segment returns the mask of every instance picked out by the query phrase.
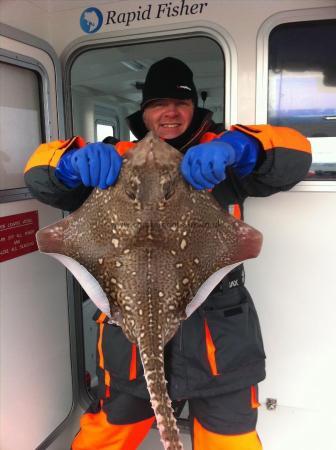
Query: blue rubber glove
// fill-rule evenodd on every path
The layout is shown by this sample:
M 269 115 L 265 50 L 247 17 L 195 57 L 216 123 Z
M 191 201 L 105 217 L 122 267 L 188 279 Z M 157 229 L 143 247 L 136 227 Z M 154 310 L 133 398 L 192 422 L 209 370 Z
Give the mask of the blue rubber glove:
M 115 183 L 119 175 L 122 163 L 122 158 L 117 152 L 112 145 L 101 143 L 93 143 L 79 149 L 69 151 L 64 154 L 57 165 L 55 173 L 58 179 L 69 188 L 73 188 L 83 184 L 88 187 L 99 187 L 104 190 L 109 186 Z
M 238 131 L 230 131 L 225 133 L 219 138 L 208 143 L 200 144 L 190 148 L 186 153 L 181 164 L 181 172 L 185 179 L 196 189 L 211 189 L 226 178 L 226 169 L 228 165 L 233 167 L 238 176 L 242 177 L 247 175 L 253 171 L 260 151 L 260 147 L 258 141 L 250 136 Z

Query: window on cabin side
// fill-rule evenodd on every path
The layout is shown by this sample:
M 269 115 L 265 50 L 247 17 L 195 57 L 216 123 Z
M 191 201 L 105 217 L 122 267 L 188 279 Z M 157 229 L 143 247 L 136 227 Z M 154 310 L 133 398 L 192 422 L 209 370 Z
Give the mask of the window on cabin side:
M 41 119 L 40 78 L 38 74 L 32 70 L 2 62 L 0 62 L 0 114 L 1 118 L 0 125 L 0 190 L 20 188 L 25 186 L 23 174 L 24 168 L 30 155 L 43 139 L 43 131 L 41 128 Z
M 269 52 L 268 117 L 268 124 L 291 127 L 303 133 L 311 142 L 313 150 L 313 163 L 310 176 L 330 178 L 336 177 L 336 33 L 336 20 L 321 20 L 281 24 L 273 29 L 269 38 Z

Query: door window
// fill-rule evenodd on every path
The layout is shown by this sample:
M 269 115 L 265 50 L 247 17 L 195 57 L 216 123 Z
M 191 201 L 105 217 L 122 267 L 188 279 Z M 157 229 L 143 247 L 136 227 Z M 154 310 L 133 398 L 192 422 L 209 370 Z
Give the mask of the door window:
M 21 188 L 25 186 L 23 175 L 25 165 L 29 157 L 34 150 L 42 141 L 41 119 L 40 96 L 40 76 L 32 70 L 2 62 L 0 62 L 0 173 L 0 190 L 4 190 L 16 188 Z
M 190 66 L 194 74 L 194 79 L 199 95 L 199 106 L 210 109 L 214 113 L 213 117 L 216 122 L 224 122 L 224 57 L 220 46 L 212 39 L 205 37 L 192 37 L 188 38 L 168 40 L 132 45 L 125 45 L 117 47 L 93 48 L 80 54 L 73 63 L 70 74 L 73 134 L 80 134 L 88 141 L 93 142 L 96 138 L 95 111 L 99 111 L 99 121 L 111 122 L 111 109 L 118 122 L 118 139 L 127 140 L 130 136 L 125 117 L 139 109 L 142 95 L 141 90 L 149 67 L 155 62 L 167 56 L 172 56 L 180 59 Z M 105 117 L 102 111 L 106 112 Z

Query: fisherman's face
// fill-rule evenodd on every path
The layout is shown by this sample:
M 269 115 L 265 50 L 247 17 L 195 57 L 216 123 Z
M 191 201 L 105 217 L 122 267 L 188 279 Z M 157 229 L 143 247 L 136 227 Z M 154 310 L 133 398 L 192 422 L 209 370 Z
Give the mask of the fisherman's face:
M 146 107 L 143 113 L 143 119 L 147 129 L 154 132 L 158 136 L 163 139 L 173 139 L 184 133 L 190 125 L 194 111 L 194 105 L 191 99 L 179 100 L 181 99 L 159 99 L 152 102 Z

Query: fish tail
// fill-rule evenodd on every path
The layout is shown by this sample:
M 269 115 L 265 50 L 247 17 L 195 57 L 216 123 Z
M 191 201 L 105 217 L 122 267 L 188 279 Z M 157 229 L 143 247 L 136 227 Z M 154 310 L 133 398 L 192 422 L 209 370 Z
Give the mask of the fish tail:
M 142 348 L 139 341 L 139 348 L 143 366 L 146 381 L 151 403 L 156 419 L 157 425 L 160 435 L 161 441 L 165 450 L 183 450 L 183 446 L 180 440 L 180 436 L 176 419 L 173 412 L 172 403 L 167 391 L 167 383 L 164 372 L 164 360 L 162 347 L 158 352 L 153 352 L 149 353 L 148 348 Z

